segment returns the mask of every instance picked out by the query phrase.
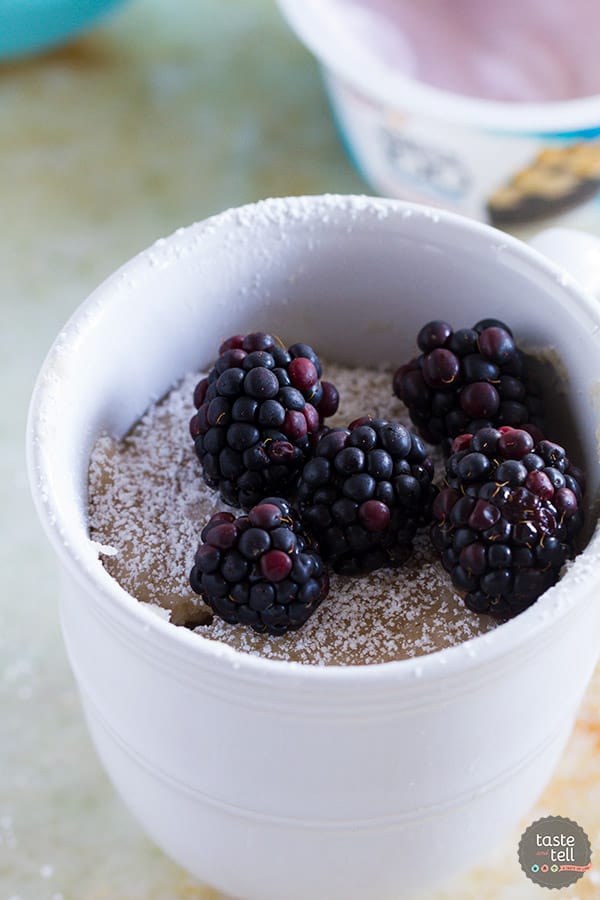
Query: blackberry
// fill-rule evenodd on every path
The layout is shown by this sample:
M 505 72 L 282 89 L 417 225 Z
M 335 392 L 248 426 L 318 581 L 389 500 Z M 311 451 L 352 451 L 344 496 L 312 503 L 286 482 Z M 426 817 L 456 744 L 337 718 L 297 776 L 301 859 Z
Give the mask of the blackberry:
M 462 433 L 473 433 L 483 427 L 525 427 L 539 440 L 542 436 L 540 429 L 541 405 L 538 387 L 529 375 L 527 357 L 515 344 L 510 328 L 498 319 L 483 319 L 473 327 L 454 331 L 450 325 L 441 321 L 428 322 L 420 331 L 417 340 L 421 354 L 394 372 L 393 391 L 407 406 L 411 419 L 424 439 L 433 444 L 442 444 L 445 452 L 449 451 L 451 440 Z
M 571 464 L 561 446 L 544 439 L 536 444 L 528 431 L 506 427 L 496 429 L 486 427 L 473 434 L 464 434 L 455 439 L 446 469 L 446 487 L 438 494 L 433 505 L 432 542 L 441 554 L 442 563 L 451 575 L 454 586 L 465 595 L 465 603 L 472 611 L 488 613 L 500 619 L 506 619 L 524 610 L 558 580 L 561 567 L 574 553 L 574 540 L 583 525 L 582 497 L 584 490 L 584 474 Z
M 257 332 L 231 337 L 220 346 L 219 357 L 210 373 L 198 383 L 194 392 L 195 413 L 190 422 L 190 430 L 206 483 L 211 487 L 219 489 L 221 497 L 228 504 L 248 509 L 268 494 L 289 495 L 294 488 L 298 472 L 311 450 L 311 437 L 319 431 L 325 418 L 335 413 L 339 400 L 338 392 L 332 383 L 321 381 L 322 366 L 315 352 L 307 344 L 295 344 L 286 349 L 272 335 Z
M 335 571 L 344 574 L 357 574 L 385 567 L 402 565 L 410 554 L 412 540 L 418 527 L 429 520 L 435 489 L 432 485 L 433 466 L 419 437 L 411 434 L 403 425 L 384 420 L 365 417 L 352 422 L 347 428 L 330 429 L 316 445 L 313 458 L 304 465 L 298 485 L 298 500 L 303 519 L 316 535 L 325 559 L 331 560 Z
M 278 636 L 301 627 L 326 596 L 329 589 L 328 574 L 316 545 L 286 500 L 271 496 L 250 509 L 247 515 L 236 516 L 228 511 L 215 514 L 204 527 L 190 576 L 190 586 L 219 617 L 229 623 L 249 625 L 256 631 Z

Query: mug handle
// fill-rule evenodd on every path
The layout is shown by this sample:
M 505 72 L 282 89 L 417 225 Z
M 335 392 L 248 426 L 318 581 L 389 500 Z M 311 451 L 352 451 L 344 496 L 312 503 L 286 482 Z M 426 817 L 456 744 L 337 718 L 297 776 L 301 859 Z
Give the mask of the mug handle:
M 530 246 L 547 257 L 564 270 L 567 275 L 576 279 L 584 289 L 600 300 L 600 239 L 588 233 L 569 228 L 553 227 L 541 232 L 528 242 Z

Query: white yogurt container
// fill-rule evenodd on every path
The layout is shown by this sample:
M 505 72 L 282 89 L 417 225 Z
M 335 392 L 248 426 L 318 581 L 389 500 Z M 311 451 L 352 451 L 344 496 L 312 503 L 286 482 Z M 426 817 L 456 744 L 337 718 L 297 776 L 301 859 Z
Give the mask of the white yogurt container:
M 485 859 L 530 807 L 546 784 L 565 744 L 600 648 L 600 534 L 594 531 L 594 501 L 600 487 L 597 434 L 600 428 L 600 304 L 563 270 L 531 248 L 484 225 L 425 207 L 361 197 L 313 197 L 272 200 L 230 211 L 171 235 L 124 265 L 85 301 L 58 337 L 42 368 L 31 404 L 28 431 L 29 472 L 37 510 L 58 557 L 62 573 L 61 616 L 65 642 L 95 747 L 118 792 L 157 845 L 192 873 L 227 894 L 250 900 L 406 899 Z M 373 365 L 410 358 L 417 329 L 431 318 L 445 318 L 459 327 L 499 313 L 511 324 L 520 343 L 549 348 L 568 376 L 563 387 L 570 416 L 556 422 L 556 439 L 565 438 L 588 473 L 588 545 L 559 583 L 517 618 L 466 644 L 409 660 L 349 668 L 300 665 L 247 655 L 158 618 L 109 577 L 88 534 L 87 475 L 91 445 L 101 432 L 123 435 L 152 402 L 188 371 L 209 365 L 222 336 L 260 328 L 312 343 L 325 357 L 346 364 Z M 598 275 L 598 246 L 572 234 L 570 248 L 581 273 Z M 547 236 L 546 246 L 568 247 L 561 233 Z
M 438 85 L 419 78 L 419 67 L 414 61 L 420 47 L 410 45 L 411 39 L 427 47 L 427 32 L 406 37 L 391 25 L 386 37 L 386 19 L 363 0 L 279 0 L 279 5 L 292 28 L 320 62 L 338 129 L 348 154 L 367 182 L 380 194 L 435 204 L 513 230 L 534 221 L 552 220 L 585 203 L 593 203 L 600 188 L 600 72 L 590 74 L 582 63 L 580 77 L 570 88 L 596 92 L 576 99 L 508 101 L 470 96 L 439 85 L 452 75 L 460 87 L 461 47 L 455 49 L 454 71 L 448 62 L 437 71 Z M 537 71 L 524 73 L 538 82 L 521 86 L 525 96 L 544 95 L 544 83 L 561 64 L 559 50 L 547 49 L 548 60 L 538 61 Z M 459 5 L 438 0 L 407 1 L 425 21 L 428 14 L 433 24 L 445 6 L 447 16 L 459 15 Z M 518 6 L 515 0 L 492 7 L 477 0 L 460 0 L 463 15 L 478 12 L 491 20 L 494 10 Z M 513 59 L 527 58 L 529 49 L 516 25 L 505 41 L 507 55 L 514 42 Z M 586 24 L 572 7 L 563 45 L 577 35 L 585 34 Z M 587 40 L 579 55 L 589 67 L 595 66 L 597 52 Z M 566 0 L 551 5 L 541 0 L 528 0 L 537 10 L 570 9 Z M 559 77 L 549 88 L 550 96 L 562 96 Z M 371 6 L 393 9 L 393 0 L 379 0 Z M 543 51 L 543 33 L 530 53 Z M 592 0 L 577 0 L 589 14 Z M 598 33 L 593 20 L 589 27 L 589 39 Z M 573 59 L 563 64 L 565 82 Z M 452 55 L 440 42 L 439 54 Z M 438 26 L 438 40 L 444 36 L 444 25 Z M 509 68 L 497 75 L 508 80 Z M 572 47 L 571 54 L 577 61 L 577 47 Z M 562 22 L 553 23 L 555 33 Z

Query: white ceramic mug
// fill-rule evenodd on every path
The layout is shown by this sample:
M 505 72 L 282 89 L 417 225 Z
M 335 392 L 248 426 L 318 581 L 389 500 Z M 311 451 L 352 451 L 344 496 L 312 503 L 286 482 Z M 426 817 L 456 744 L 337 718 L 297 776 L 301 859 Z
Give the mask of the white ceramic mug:
M 593 502 L 600 484 L 598 456 L 600 307 L 592 296 L 539 252 L 486 226 L 428 208 L 371 198 L 333 196 L 269 200 L 220 215 L 163 239 L 122 267 L 90 296 L 60 333 L 41 371 L 32 400 L 28 430 L 29 471 L 37 509 L 61 563 L 61 617 L 67 649 L 96 748 L 118 791 L 146 830 L 166 852 L 196 876 L 230 895 L 257 900 L 409 897 L 484 859 L 541 793 L 564 746 L 598 654 L 600 536 L 593 533 Z M 562 402 L 570 406 L 569 420 L 555 425 L 588 473 L 588 546 L 558 584 L 518 618 L 466 644 L 409 660 L 354 668 L 303 666 L 245 655 L 157 618 L 128 594 L 106 573 L 88 536 L 86 484 L 90 446 L 102 429 L 120 435 L 186 371 L 210 364 L 222 336 L 259 328 L 313 344 L 324 357 L 354 364 L 400 363 L 413 353 L 416 330 L 430 318 L 445 318 L 459 328 L 486 316 L 505 317 L 523 346 L 549 348 L 566 373 Z M 556 247 L 571 245 L 589 274 L 598 273 L 598 245 L 559 232 L 546 237 Z

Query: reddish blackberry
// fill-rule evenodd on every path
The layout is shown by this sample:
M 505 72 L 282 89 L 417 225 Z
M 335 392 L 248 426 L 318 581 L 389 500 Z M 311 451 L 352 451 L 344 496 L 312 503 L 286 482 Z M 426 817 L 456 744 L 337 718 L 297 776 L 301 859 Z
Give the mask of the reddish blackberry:
M 328 593 L 329 585 L 328 575 L 316 545 L 301 524 L 296 514 L 285 500 L 276 497 L 266 499 L 249 510 L 248 514 L 237 517 L 228 512 L 216 513 L 201 532 L 201 540 L 190 575 L 190 585 L 219 617 L 232 624 L 240 623 L 251 626 L 255 631 L 278 635 L 297 629 L 306 621 Z
M 324 558 L 331 560 L 336 571 L 345 574 L 355 574 L 404 563 L 410 554 L 411 543 L 418 526 L 429 520 L 435 490 L 432 485 L 433 466 L 420 439 L 401 425 L 383 420 L 364 417 L 353 422 L 345 429 L 330 429 L 316 445 L 313 458 L 304 465 L 298 486 L 298 498 L 303 519 L 315 534 L 319 541 Z
M 561 446 L 543 439 L 536 446 L 530 434 L 523 430 L 504 427 L 498 430 L 487 428 L 455 438 L 447 465 L 446 486 L 437 496 L 433 505 L 432 543 L 440 551 L 442 562 L 457 589 L 465 594 L 465 603 L 472 611 L 489 613 L 497 618 L 506 619 L 524 610 L 558 580 L 561 567 L 574 553 L 574 540 L 583 523 L 582 498 L 584 487 L 583 473 L 571 464 Z
M 464 433 L 473 433 L 483 427 L 526 427 L 538 439 L 542 437 L 539 428 L 541 405 L 538 388 L 530 376 L 527 356 L 515 345 L 511 329 L 498 319 L 483 319 L 472 328 L 454 331 L 450 325 L 441 321 L 432 321 L 422 328 L 416 340 L 422 354 L 399 368 L 394 375 L 393 391 L 407 406 L 412 420 L 425 440 L 434 444 L 442 443 L 447 453 L 452 438 Z
M 287 495 L 294 488 L 297 475 L 310 450 L 310 437 L 321 427 L 323 419 L 336 411 L 339 399 L 335 386 L 321 380 L 321 364 L 315 352 L 307 344 L 295 344 L 286 349 L 271 335 L 258 332 L 231 337 L 221 345 L 219 357 L 209 375 L 198 383 L 193 395 L 197 411 L 190 421 L 190 431 L 206 482 L 211 487 L 218 488 L 225 503 L 249 509 L 269 493 Z

